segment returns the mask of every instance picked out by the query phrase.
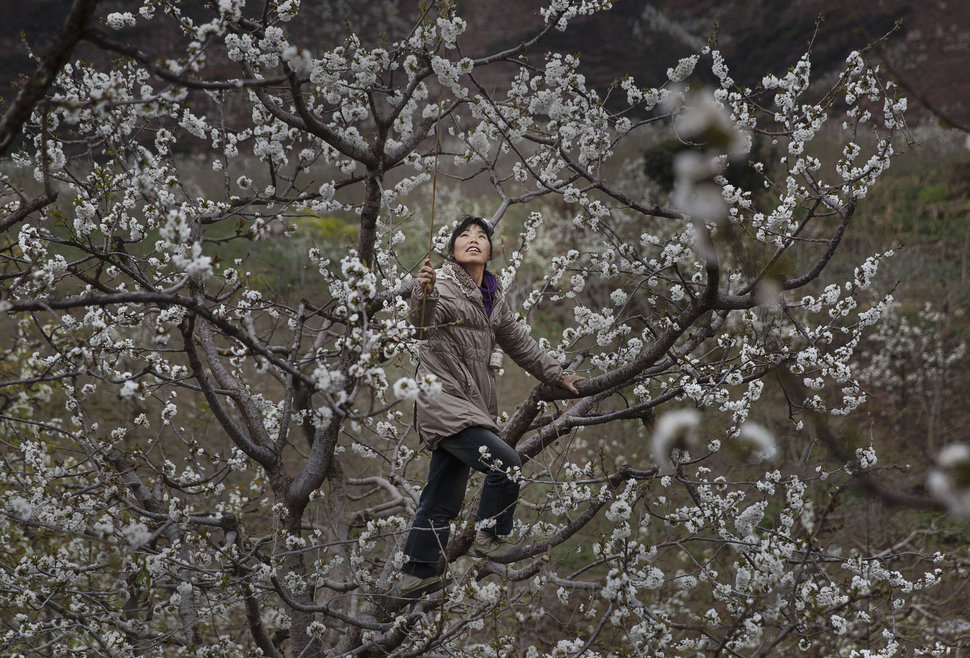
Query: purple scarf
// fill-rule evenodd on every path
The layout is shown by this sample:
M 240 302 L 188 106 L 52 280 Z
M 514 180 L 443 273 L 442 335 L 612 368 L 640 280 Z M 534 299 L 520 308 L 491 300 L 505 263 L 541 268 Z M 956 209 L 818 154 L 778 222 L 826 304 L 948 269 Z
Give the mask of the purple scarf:
M 492 273 L 485 269 L 483 275 L 482 284 L 479 288 L 487 316 L 490 316 L 493 309 L 493 300 L 498 287 L 497 277 Z

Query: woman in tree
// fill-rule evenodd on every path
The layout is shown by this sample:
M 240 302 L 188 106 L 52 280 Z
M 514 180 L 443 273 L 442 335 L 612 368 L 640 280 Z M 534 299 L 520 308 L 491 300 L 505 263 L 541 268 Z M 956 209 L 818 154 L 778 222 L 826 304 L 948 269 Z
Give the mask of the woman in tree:
M 471 468 L 486 474 L 476 521 L 478 528 L 472 553 L 481 557 L 499 557 L 508 553 L 512 545 L 504 537 L 510 533 L 520 486 L 507 475 L 510 469 L 521 467 L 521 461 L 514 449 L 497 436 L 497 406 L 492 359 L 498 344 L 515 362 L 543 382 L 559 385 L 578 395 L 574 384 L 583 377 L 565 374 L 559 363 L 540 348 L 524 324 L 516 320 L 494 275 L 486 267 L 492 253 L 491 228 L 483 218 L 465 216 L 454 230 L 449 241 L 449 258 L 436 272 L 427 259 L 419 272 L 411 298 L 411 318 L 421 340 L 418 376 L 434 374 L 443 386 L 440 394 L 418 397 L 416 425 L 423 443 L 431 452 L 429 475 L 403 552 L 408 556 L 401 584 L 402 596 L 416 597 L 441 585 L 440 556 L 448 541 L 450 522 L 459 514 Z

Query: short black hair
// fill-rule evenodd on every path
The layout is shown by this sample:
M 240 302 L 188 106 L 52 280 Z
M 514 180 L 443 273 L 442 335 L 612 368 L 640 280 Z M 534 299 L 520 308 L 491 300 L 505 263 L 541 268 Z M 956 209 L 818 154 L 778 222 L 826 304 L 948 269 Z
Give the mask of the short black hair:
M 489 259 L 491 259 L 493 253 L 492 238 L 493 231 L 491 227 L 485 219 L 470 215 L 465 215 L 460 219 L 458 224 L 452 233 L 448 245 L 448 251 L 449 255 L 453 253 L 455 243 L 458 236 L 468 228 L 472 224 L 478 225 L 484 232 L 488 240 L 490 248 Z

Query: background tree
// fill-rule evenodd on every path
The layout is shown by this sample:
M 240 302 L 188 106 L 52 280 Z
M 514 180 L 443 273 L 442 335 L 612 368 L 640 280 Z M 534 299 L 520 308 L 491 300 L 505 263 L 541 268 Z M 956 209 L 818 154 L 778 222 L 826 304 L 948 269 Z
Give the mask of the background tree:
M 460 48 L 465 22 L 450 6 L 428 7 L 402 36 L 349 34 L 331 50 L 297 43 L 288 32 L 302 11 L 295 0 L 252 6 L 230 0 L 203 9 L 147 0 L 137 10 L 68 21 L 65 33 L 113 59 L 56 59 L 54 84 L 13 104 L 1 123 L 24 133 L 3 174 L 0 310 L 5 313 L 0 412 L 4 454 L 1 593 L 5 652 L 189 655 L 592 654 L 618 644 L 640 654 L 700 652 L 769 655 L 797 647 L 822 654 L 936 648 L 920 596 L 942 578 L 931 551 L 869 545 L 848 552 L 831 521 L 855 473 L 879 493 L 875 450 L 841 443 L 823 419 L 852 412 L 866 396 L 850 365 L 865 328 L 878 322 L 888 303 L 869 289 L 884 254 L 875 254 L 839 279 L 824 278 L 860 203 L 892 161 L 905 104 L 857 51 L 827 90 L 813 91 L 809 56 L 752 89 L 737 87 L 716 47 L 674 63 L 663 86 L 646 88 L 627 76 L 605 91 L 588 86 L 573 55 L 530 56 L 544 37 L 611 3 L 555 1 L 542 10 L 544 26 L 529 42 L 475 57 Z M 480 212 L 512 239 L 500 278 L 557 359 L 588 376 L 576 401 L 544 386 L 524 390 L 503 420 L 503 437 L 523 456 L 524 508 L 515 531 L 520 547 L 506 565 L 485 561 L 457 570 L 474 530 L 463 517 L 447 556 L 456 582 L 440 593 L 408 607 L 392 593 L 402 539 L 425 472 L 410 422 L 410 400 L 441 385 L 413 379 L 414 335 L 406 320 L 412 272 L 430 240 L 440 256 L 450 226 L 429 226 L 427 194 L 437 162 L 438 175 L 453 182 L 436 213 Z M 799 457 L 790 468 L 748 465 L 792 455 L 749 417 L 769 375 L 784 383 L 792 428 L 828 440 L 839 464 Z M 632 150 L 644 134 L 667 131 L 695 147 L 676 155 L 670 200 L 652 194 Z M 248 267 L 266 254 L 317 273 L 301 288 Z M 144 26 L 176 37 L 164 52 L 149 52 L 126 36 Z M 830 122 L 841 123 L 839 154 L 823 158 L 818 138 Z M 720 83 L 713 91 L 691 87 L 691 74 L 703 57 Z M 770 137 L 776 162 L 747 162 L 756 133 Z M 737 188 L 730 172 L 749 166 L 762 174 L 761 190 Z M 304 245 L 312 232 L 356 244 Z M 494 67 L 508 82 L 496 90 L 479 82 Z M 898 493 L 890 501 L 920 508 L 938 504 Z M 633 431 L 634 447 L 607 438 Z

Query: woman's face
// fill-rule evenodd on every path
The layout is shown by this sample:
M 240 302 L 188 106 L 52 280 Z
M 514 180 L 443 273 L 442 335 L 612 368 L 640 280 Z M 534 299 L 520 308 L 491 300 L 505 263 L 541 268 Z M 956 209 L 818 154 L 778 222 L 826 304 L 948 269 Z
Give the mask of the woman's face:
M 476 224 L 471 224 L 456 237 L 452 254 L 456 261 L 463 265 L 486 265 L 490 255 L 490 245 L 487 235 L 481 227 Z

